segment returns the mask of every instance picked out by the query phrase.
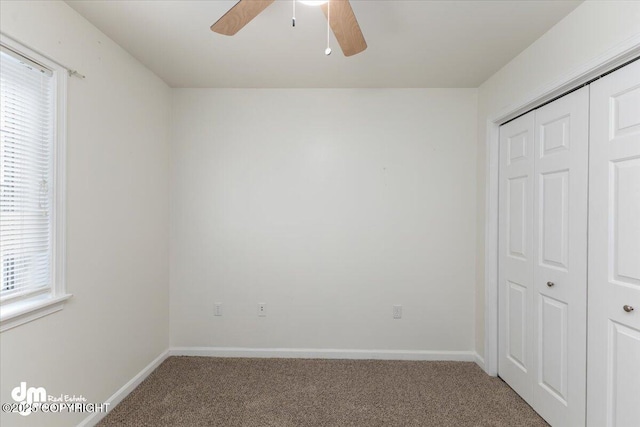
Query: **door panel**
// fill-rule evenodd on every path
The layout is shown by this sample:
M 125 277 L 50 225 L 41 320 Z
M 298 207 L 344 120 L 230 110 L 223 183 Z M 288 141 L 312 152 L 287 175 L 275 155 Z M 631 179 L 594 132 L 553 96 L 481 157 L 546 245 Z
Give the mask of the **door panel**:
M 609 255 L 615 262 L 613 266 L 613 278 L 618 282 L 634 286 L 640 286 L 640 260 L 636 255 L 640 253 L 640 199 L 628 196 L 635 194 L 640 194 L 640 157 L 613 162 L 611 166 L 612 170 L 611 177 L 613 183 L 611 192 L 613 212 L 612 217 L 613 235 L 614 241 L 612 247 L 613 253 Z
M 590 185 L 589 224 L 589 312 L 588 425 L 593 427 L 610 426 L 626 427 L 637 426 L 640 421 L 640 310 L 640 61 L 636 61 L 591 84 L 590 121 L 590 152 L 589 179 Z
M 526 248 L 527 240 L 526 232 L 527 214 L 527 207 L 528 203 L 527 198 L 528 193 L 527 189 L 529 177 L 522 177 L 512 178 L 508 180 L 508 194 L 507 209 L 508 207 L 507 221 L 508 233 L 509 237 L 508 244 L 508 253 L 509 257 L 518 259 L 526 262 L 527 252 Z
M 609 329 L 609 340 L 611 347 L 608 363 L 610 370 L 609 374 L 611 383 L 610 397 L 609 424 L 613 426 L 634 426 L 638 424 L 638 417 L 640 413 L 637 408 L 638 403 L 630 404 L 630 400 L 640 396 L 640 331 L 619 323 L 611 321 Z
M 570 116 L 566 115 L 555 119 L 540 125 L 539 129 L 540 133 L 540 147 L 542 151 L 541 157 L 554 154 L 560 151 L 564 151 L 569 150 L 570 136 Z
M 524 286 L 508 281 L 508 305 L 509 309 L 507 327 L 507 337 L 508 359 L 525 373 L 527 372 L 527 358 L 525 342 L 527 335 L 526 328 L 527 324 L 525 316 L 527 305 L 527 292 Z
M 540 263 L 549 268 L 556 268 L 567 271 L 569 228 L 569 200 L 568 196 L 569 190 L 569 170 L 561 170 L 540 175 L 540 190 L 541 240 L 539 257 Z
M 534 383 L 534 407 L 552 426 L 576 426 L 585 424 L 586 372 L 587 212 L 589 89 L 581 88 L 535 111 L 535 184 L 534 235 L 535 239 L 534 280 L 535 299 L 542 305 L 536 311 L 539 315 L 534 325 L 535 347 L 534 355 L 537 373 Z
M 553 426 L 577 426 L 585 424 L 586 358 L 587 207 L 589 90 L 584 88 L 572 93 L 503 126 L 500 131 L 500 217 L 499 222 L 500 344 L 499 375 Z
M 533 203 L 533 179 L 534 113 L 529 113 L 501 127 L 500 132 L 500 180 L 499 197 L 500 201 L 499 230 L 499 319 L 499 375 L 530 404 L 533 402 L 533 389 L 531 380 L 533 311 L 533 293 L 531 289 L 533 278 L 533 227 L 532 223 Z
M 547 392 L 552 394 L 566 406 L 567 402 L 567 388 L 568 380 L 567 375 L 568 369 L 567 362 L 567 326 L 568 304 L 546 296 L 541 295 L 540 307 L 541 343 L 541 359 L 540 364 L 541 368 L 538 380 L 540 384 Z

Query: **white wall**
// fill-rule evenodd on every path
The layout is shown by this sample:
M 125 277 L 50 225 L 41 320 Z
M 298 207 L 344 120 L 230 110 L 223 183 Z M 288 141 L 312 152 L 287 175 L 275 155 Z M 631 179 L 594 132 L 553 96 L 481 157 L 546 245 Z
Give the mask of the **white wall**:
M 173 91 L 171 198 L 171 345 L 264 348 L 371 349 L 466 351 L 473 349 L 475 246 L 476 89 L 348 90 L 334 89 L 177 89 Z M 403 304 L 404 319 L 392 320 L 392 304 Z M 268 317 L 257 317 L 257 303 L 267 302 Z M 213 317 L 213 302 L 223 302 L 223 317 Z
M 68 291 L 74 295 L 62 311 L 2 333 L 0 337 L 1 402 L 11 402 L 10 390 L 22 381 L 46 388 L 48 394 L 82 394 L 91 402 L 103 402 L 168 347 L 168 246 L 169 214 L 168 203 L 170 90 L 163 82 L 62 2 L 0 2 L 1 31 L 87 75 L 85 80 L 70 77 L 68 95 L 68 271 Z M 4 426 L 39 425 L 74 426 L 87 416 L 82 414 L 29 415 L 25 416 L 0 414 L 0 424 Z
M 477 241 L 476 302 L 476 349 L 479 354 L 484 354 L 484 276 L 485 210 L 486 152 L 485 152 L 487 121 L 509 106 L 518 104 L 539 88 L 551 84 L 572 71 L 600 56 L 618 44 L 640 33 L 640 1 L 586 1 L 577 8 L 528 48 L 480 86 L 478 94 L 478 127 L 477 190 L 478 204 L 477 225 L 478 237 Z

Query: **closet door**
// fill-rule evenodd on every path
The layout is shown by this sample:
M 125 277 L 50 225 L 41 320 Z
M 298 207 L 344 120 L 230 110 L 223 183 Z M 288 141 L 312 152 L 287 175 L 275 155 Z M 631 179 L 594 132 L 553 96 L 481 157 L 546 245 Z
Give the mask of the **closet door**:
M 499 375 L 542 416 L 553 426 L 579 426 L 585 424 L 586 376 L 587 204 L 589 88 L 583 88 L 502 126 L 500 130 L 499 249 Z
M 534 111 L 500 127 L 499 214 L 499 375 L 521 396 L 533 406 L 533 387 L 532 376 L 534 372 L 533 347 L 533 322 L 534 316 L 533 295 L 533 199 L 534 149 Z
M 585 87 L 569 94 L 535 111 L 534 188 L 534 243 L 533 260 L 534 328 L 533 339 L 534 390 L 533 407 L 553 426 L 585 426 L 586 385 L 587 223 L 589 123 L 589 89 Z
M 591 84 L 590 143 L 590 162 L 589 175 L 590 189 L 589 212 L 589 293 L 588 318 L 589 325 L 588 376 L 588 425 L 595 427 L 609 426 L 628 427 L 640 425 L 640 61 L 636 61 Z

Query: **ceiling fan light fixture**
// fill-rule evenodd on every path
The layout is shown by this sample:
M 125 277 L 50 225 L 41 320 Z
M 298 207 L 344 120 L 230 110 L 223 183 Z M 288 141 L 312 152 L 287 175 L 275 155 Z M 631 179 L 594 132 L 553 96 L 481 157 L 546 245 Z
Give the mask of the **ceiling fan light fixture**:
M 293 3 L 292 25 L 296 26 L 295 13 L 296 1 L 321 8 L 327 19 L 327 30 L 328 38 L 326 54 L 330 54 L 330 34 L 332 30 L 343 53 L 347 57 L 360 53 L 366 49 L 367 45 L 349 0 L 289 0 Z M 229 36 L 233 36 L 250 22 L 276 0 L 240 0 L 210 27 L 213 32 Z
M 319 6 L 328 2 L 328 0 L 297 0 L 299 1 L 303 4 L 311 6 Z

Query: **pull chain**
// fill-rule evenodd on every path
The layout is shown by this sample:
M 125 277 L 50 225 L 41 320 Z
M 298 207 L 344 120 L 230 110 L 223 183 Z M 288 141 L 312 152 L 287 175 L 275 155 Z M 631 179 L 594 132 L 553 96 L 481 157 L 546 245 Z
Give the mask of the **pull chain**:
M 330 47 L 330 18 L 331 0 L 327 1 L 327 47 L 325 51 L 325 55 L 330 55 L 332 51 Z
M 296 0 L 292 0 L 293 6 L 293 12 L 292 23 L 292 27 L 295 27 L 296 25 L 296 13 L 295 15 L 296 7 Z

